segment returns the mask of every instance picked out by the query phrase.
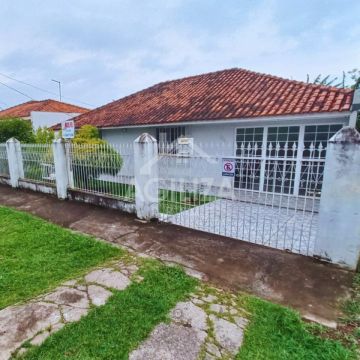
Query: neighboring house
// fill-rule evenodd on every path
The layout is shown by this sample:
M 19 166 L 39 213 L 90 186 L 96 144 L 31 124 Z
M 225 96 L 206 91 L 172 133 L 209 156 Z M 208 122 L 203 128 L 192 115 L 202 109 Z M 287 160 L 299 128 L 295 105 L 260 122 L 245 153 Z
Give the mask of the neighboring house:
M 326 147 L 327 140 L 341 128 L 354 120 L 351 110 L 354 94 L 353 90 L 336 88 L 305 83 L 239 69 L 230 69 L 161 83 L 118 100 L 79 116 L 75 119 L 77 128 L 87 123 L 96 126 L 101 130 L 102 137 L 112 143 L 131 143 L 142 133 L 147 132 L 157 138 L 160 152 L 168 152 L 180 156 L 177 144 L 179 137 L 191 138 L 194 150 L 216 158 L 227 157 L 237 157 L 244 154 L 244 148 L 251 146 L 252 158 L 251 168 L 235 176 L 234 186 L 240 188 L 246 187 L 246 183 L 255 183 L 247 179 L 254 176 L 260 179 L 254 184 L 259 190 L 270 191 L 263 182 L 264 171 L 276 166 L 273 170 L 274 176 L 284 176 L 289 178 L 287 193 L 301 194 L 301 185 L 304 162 L 309 155 L 309 149 L 320 145 Z M 290 152 L 291 167 L 285 160 L 262 165 L 266 161 L 272 157 L 273 153 L 267 150 L 269 146 L 276 147 L 277 144 L 280 148 L 304 146 L 304 151 L 296 151 L 285 150 L 278 157 L 287 159 Z M 218 173 L 217 180 L 222 178 L 217 164 L 211 171 L 211 165 L 207 170 L 211 176 Z M 272 190 L 278 192 L 285 190 L 276 188 Z M 254 152 L 254 147 L 260 148 Z M 321 173 L 324 169 L 316 170 Z
M 49 99 L 48 100 L 36 101 L 31 101 L 11 107 L 7 109 L 0 111 L 0 119 L 16 117 L 31 121 L 34 129 L 41 127 L 50 127 L 60 122 L 62 122 L 89 111 L 89 109 Z

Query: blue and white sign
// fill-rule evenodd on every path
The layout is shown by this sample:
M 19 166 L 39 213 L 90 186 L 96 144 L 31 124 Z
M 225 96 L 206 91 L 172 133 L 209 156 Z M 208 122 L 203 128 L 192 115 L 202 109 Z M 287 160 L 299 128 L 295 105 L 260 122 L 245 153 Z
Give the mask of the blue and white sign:
M 75 135 L 75 125 L 73 120 L 68 120 L 62 123 L 62 137 L 65 139 L 73 139 Z
M 234 177 L 235 175 L 235 159 L 227 158 L 223 158 L 222 161 L 222 176 Z

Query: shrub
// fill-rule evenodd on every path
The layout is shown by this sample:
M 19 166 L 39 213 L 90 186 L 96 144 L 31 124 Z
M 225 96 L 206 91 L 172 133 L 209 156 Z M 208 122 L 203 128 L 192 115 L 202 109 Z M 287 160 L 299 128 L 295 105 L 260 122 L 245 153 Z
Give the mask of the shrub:
M 40 127 L 36 130 L 35 135 L 35 142 L 39 144 L 47 144 L 52 143 L 55 137 L 54 131 L 45 127 Z
M 74 179 L 76 186 L 81 187 L 89 188 L 92 180 L 97 179 L 100 174 L 116 175 L 121 169 L 123 164 L 123 160 L 120 154 L 109 144 L 105 141 L 101 139 L 98 129 L 96 127 L 89 125 L 83 125 L 77 132 L 73 142 L 74 145 L 72 154 L 73 160 L 73 169 Z
M 10 138 L 14 137 L 21 142 L 26 143 L 33 143 L 35 140 L 35 138 L 31 122 L 29 120 L 25 120 L 18 118 L 7 118 L 9 119 L 0 120 L 0 143 L 4 143 Z

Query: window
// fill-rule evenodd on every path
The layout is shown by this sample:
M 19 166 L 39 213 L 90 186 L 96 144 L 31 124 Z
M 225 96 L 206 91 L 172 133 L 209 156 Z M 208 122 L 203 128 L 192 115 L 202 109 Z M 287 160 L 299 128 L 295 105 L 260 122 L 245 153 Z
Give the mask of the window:
M 281 193 L 288 194 L 292 194 L 294 189 L 295 171 L 296 165 L 296 161 L 280 160 L 266 160 L 265 168 L 264 183 L 264 191 L 269 192 Z
M 165 127 L 157 128 L 156 131 L 156 136 L 158 143 L 158 149 L 159 153 L 166 154 L 177 154 L 177 139 L 180 137 L 185 136 L 185 128 L 186 127 L 183 126 L 179 127 Z
M 246 155 L 249 156 L 261 156 L 261 151 L 263 139 L 263 135 L 264 129 L 262 128 L 238 128 L 236 134 L 236 141 L 237 145 L 236 156 L 242 156 Z
M 235 173 L 235 177 L 234 184 L 235 188 L 245 189 L 252 190 L 259 190 L 260 183 L 261 165 L 261 159 L 237 159 L 236 162 Z
M 314 157 L 318 157 L 325 158 L 326 154 L 326 148 L 328 140 L 337 132 L 342 128 L 342 124 L 337 124 L 333 125 L 315 125 L 305 126 L 304 141 L 304 150 L 303 157 L 305 158 Z M 319 151 L 320 143 L 323 149 L 320 153 Z M 311 145 L 313 145 L 313 149 L 311 149 Z
M 303 159 L 301 162 L 301 168 L 299 188 L 299 195 L 308 196 L 320 196 L 322 186 L 325 161 L 315 161 L 326 158 L 326 149 L 328 141 L 334 134 L 342 128 L 342 124 L 335 124 L 333 125 L 315 125 L 305 126 L 304 135 L 304 144 Z
M 236 134 L 236 142 L 237 146 L 236 155 L 243 157 L 248 157 L 248 159 L 237 160 L 235 171 L 235 187 L 245 189 L 259 190 L 261 165 L 261 159 L 254 159 L 254 157 L 261 157 L 262 153 L 262 146 L 264 129 L 259 127 L 260 128 L 238 128 Z
M 276 126 L 252 128 L 240 128 L 236 130 L 236 169 L 234 183 L 235 188 L 257 190 L 275 193 L 292 194 L 306 196 L 320 196 L 323 179 L 327 142 L 336 132 L 342 128 L 343 124 L 329 124 L 325 125 Z M 303 144 L 304 148 L 299 151 L 299 145 Z M 267 145 L 263 149 L 263 143 Z
M 267 146 L 267 156 L 274 157 L 296 157 L 297 152 L 293 149 L 294 143 L 297 150 L 299 137 L 300 127 L 298 126 L 293 126 L 289 127 L 268 127 Z

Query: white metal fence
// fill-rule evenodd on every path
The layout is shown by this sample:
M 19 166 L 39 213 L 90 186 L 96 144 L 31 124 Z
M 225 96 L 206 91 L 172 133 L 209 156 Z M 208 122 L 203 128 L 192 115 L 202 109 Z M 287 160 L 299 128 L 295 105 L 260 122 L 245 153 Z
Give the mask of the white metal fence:
M 0 176 L 9 177 L 9 172 L 8 157 L 7 153 L 6 144 L 0 144 Z
M 133 162 L 133 144 L 114 145 L 106 144 L 67 144 L 66 149 L 70 178 L 70 188 L 95 194 L 101 194 L 128 201 L 134 201 L 135 195 L 134 173 Z
M 160 183 L 160 204 L 161 220 L 204 231 L 290 251 L 308 255 L 313 253 L 317 230 L 318 216 L 326 150 L 321 143 L 317 146 L 311 142 L 308 147 L 279 142 L 260 145 L 254 143 L 240 144 L 237 155 L 227 157 L 199 155 L 184 157 L 168 154 L 161 154 L 159 163 Z M 227 162 L 230 170 L 222 176 L 223 166 Z
M 39 191 L 54 193 L 61 199 L 68 198 L 100 204 L 135 213 L 142 219 L 158 218 L 163 221 L 241 240 L 307 255 L 316 255 L 355 268 L 358 257 L 358 216 L 359 193 L 357 184 L 359 176 L 359 142 L 360 134 L 350 127 L 344 127 L 330 142 L 329 150 L 324 141 L 334 129 L 321 133 L 322 140 L 308 141 L 312 133 L 303 136 L 304 141 L 265 141 L 260 133 L 258 142 L 256 129 L 250 134 L 254 141 L 237 142 L 236 156 L 206 155 L 204 146 L 183 141 L 177 146 L 158 148 L 156 140 L 146 133 L 141 136 L 133 144 L 113 145 L 65 144 L 58 140 L 50 145 L 21 144 L 12 138 L 6 144 L 0 144 L 0 176 L 10 178 L 5 182 L 14 187 L 24 187 Z M 337 240 L 342 232 L 351 233 L 346 237 L 347 247 Z M 42 186 L 28 186 L 30 182 L 53 185 L 50 192 Z M 334 221 L 337 225 L 336 236 L 330 230 Z
M 22 158 L 23 176 L 24 179 L 41 183 L 46 184 L 54 185 L 56 180 L 55 177 L 55 169 L 52 145 L 50 144 L 21 144 L 21 150 L 18 154 L 18 158 Z

